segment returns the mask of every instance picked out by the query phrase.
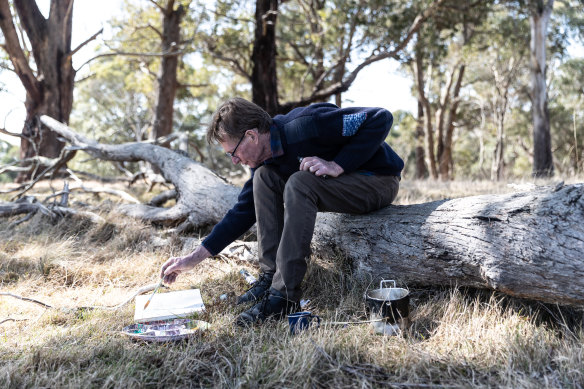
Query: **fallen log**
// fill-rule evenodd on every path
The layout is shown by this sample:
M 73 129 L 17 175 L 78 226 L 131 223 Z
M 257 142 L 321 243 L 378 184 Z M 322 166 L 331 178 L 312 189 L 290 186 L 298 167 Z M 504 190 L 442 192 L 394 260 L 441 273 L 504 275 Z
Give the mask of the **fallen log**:
M 112 161 L 125 161 L 129 162 L 146 161 L 159 168 L 164 178 L 175 186 L 177 193 L 177 202 L 172 208 L 163 208 L 140 204 L 129 204 L 120 206 L 118 210 L 127 215 L 147 221 L 171 225 L 176 225 L 188 220 L 194 226 L 212 225 L 218 222 L 236 201 L 239 189 L 230 184 L 202 165 L 179 153 L 169 149 L 149 143 L 135 142 L 118 145 L 101 144 L 93 140 L 76 133 L 67 126 L 47 116 L 41 116 L 42 123 L 66 139 L 78 150 L 82 150 L 96 158 Z
M 316 252 L 323 254 L 335 252 L 350 258 L 358 272 L 369 274 L 389 274 L 412 285 L 454 285 L 493 289 L 513 296 L 566 305 L 584 305 L 584 183 L 560 187 L 541 187 L 529 192 L 500 195 L 484 195 L 405 206 L 392 206 L 367 215 L 357 216 L 334 214 L 319 214 L 313 242 Z
M 371 274 L 388 274 L 411 285 L 454 285 L 493 289 L 514 296 L 561 304 L 584 305 L 584 184 L 538 188 L 532 191 L 502 195 L 477 196 L 406 206 L 391 206 L 374 213 L 358 216 L 325 213 L 318 215 L 313 242 L 314 254 L 340 253 L 351 259 L 357 272 Z M 103 145 L 77 134 L 66 126 L 44 115 L 40 121 L 76 146 L 95 157 L 107 160 L 124 161 L 145 160 L 158 167 L 165 178 L 175 185 L 178 196 L 176 205 L 171 208 L 128 206 L 122 210 L 127 214 L 149 221 L 163 220 L 181 222 L 188 218 L 194 226 L 216 223 L 235 202 L 239 189 L 230 185 L 200 164 L 168 149 L 148 144 Z

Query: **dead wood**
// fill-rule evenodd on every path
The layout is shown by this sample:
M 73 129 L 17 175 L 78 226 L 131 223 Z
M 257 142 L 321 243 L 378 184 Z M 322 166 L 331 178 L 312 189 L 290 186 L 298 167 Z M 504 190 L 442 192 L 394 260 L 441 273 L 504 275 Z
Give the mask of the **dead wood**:
M 29 319 L 21 319 L 9 318 L 11 317 L 4 319 L 0 320 L 0 325 L 6 322 L 11 321 L 25 321 Z
M 177 197 L 177 193 L 175 189 L 171 189 L 171 190 L 166 191 L 154 197 L 149 201 L 148 205 L 155 206 L 159 207 L 164 205 L 168 201 Z
M 74 216 L 88 219 L 94 223 L 101 223 L 105 220 L 96 214 L 88 211 L 75 210 L 58 204 L 45 205 L 39 202 L 33 196 L 27 196 L 27 197 L 18 202 L 0 203 L 0 217 L 10 217 L 22 214 L 28 214 L 25 218 L 17 221 L 11 224 L 12 227 L 29 219 L 31 215 L 32 215 L 39 211 L 52 219 L 65 216 Z
M 333 253 L 340 254 L 350 259 L 359 273 L 374 275 L 384 274 L 412 285 L 453 285 L 492 289 L 514 296 L 561 304 L 584 305 L 584 197 L 584 183 L 566 186 L 540 187 L 532 191 L 502 195 L 485 195 L 406 206 L 390 206 L 372 214 L 357 216 L 334 214 L 319 214 L 313 242 L 316 252 L 322 255 Z
M 455 285 L 492 289 L 514 296 L 561 304 L 584 305 L 584 190 L 584 183 L 566 186 L 541 187 L 525 192 L 503 195 L 478 196 L 406 206 L 391 206 L 370 214 L 357 216 L 326 213 L 319 213 L 313 239 L 313 252 L 318 255 L 340 254 L 351 261 L 357 273 L 370 276 L 383 274 L 403 281 L 409 285 Z M 93 156 L 107 160 L 127 161 L 145 160 L 158 167 L 166 179 L 174 184 L 178 195 L 176 205 L 168 209 L 142 205 L 124 207 L 122 212 L 144 220 L 174 223 L 187 221 L 194 226 L 217 223 L 235 202 L 239 189 L 230 185 L 201 165 L 171 150 L 148 144 L 103 145 L 77 134 L 66 126 L 44 115 L 40 120 L 73 144 Z
M 129 303 L 137 296 L 142 294 L 147 293 L 155 289 L 159 285 L 157 283 L 144 286 L 140 288 L 128 298 L 119 304 L 112 306 L 91 306 L 69 307 L 62 307 L 58 308 L 62 311 L 68 312 L 72 311 L 85 310 L 99 309 L 110 310 L 115 310 L 119 309 L 123 307 Z M 7 292 L 0 292 L 0 296 L 10 297 L 33 303 L 40 305 L 45 308 L 50 309 L 57 309 L 57 308 L 44 302 L 34 299 L 14 294 Z M 8 320 L 16 320 L 14 319 L 5 319 Z
M 177 202 L 172 208 L 162 208 L 146 205 L 124 205 L 119 207 L 118 212 L 147 221 L 171 225 L 177 225 L 188 219 L 192 225 L 199 226 L 214 224 L 218 222 L 236 201 L 239 190 L 200 164 L 185 156 L 172 150 L 149 143 L 136 142 L 117 145 L 111 145 L 101 144 L 76 133 L 65 125 L 47 116 L 41 116 L 41 122 L 70 142 L 74 146 L 95 157 L 105 160 L 130 162 L 145 161 L 157 167 L 161 172 L 165 180 L 173 184 L 177 192 Z
M 42 306 L 45 308 L 52 308 L 52 306 L 50 305 L 35 299 L 30 298 L 21 296 L 6 292 L 0 292 L 0 296 L 4 296 L 11 297 L 25 301 L 34 303 Z

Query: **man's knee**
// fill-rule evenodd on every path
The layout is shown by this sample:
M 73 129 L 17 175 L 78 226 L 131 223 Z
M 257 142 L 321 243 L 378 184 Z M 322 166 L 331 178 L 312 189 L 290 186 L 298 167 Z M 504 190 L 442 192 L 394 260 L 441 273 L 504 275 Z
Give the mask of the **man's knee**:
M 254 190 L 262 188 L 266 186 L 272 188 L 275 182 L 281 179 L 275 170 L 267 166 L 262 166 L 255 170 L 253 180 L 253 184 Z
M 311 197 L 312 192 L 311 189 L 314 186 L 310 184 L 313 182 L 316 177 L 314 174 L 306 171 L 298 171 L 291 175 L 286 184 L 284 195 L 285 199 L 299 194 L 305 196 Z

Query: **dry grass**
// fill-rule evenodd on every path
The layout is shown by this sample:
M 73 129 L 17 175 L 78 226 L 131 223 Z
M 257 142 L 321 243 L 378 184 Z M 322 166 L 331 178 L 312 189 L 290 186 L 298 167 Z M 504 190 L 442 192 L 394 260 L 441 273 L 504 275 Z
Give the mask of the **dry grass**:
M 367 318 L 362 297 L 370 281 L 352 277 L 349 264 L 342 258 L 312 258 L 305 282 L 306 297 L 312 299 L 310 308 L 326 322 L 318 329 L 291 336 L 286 323 L 278 322 L 251 329 L 236 328 L 231 324 L 242 308 L 233 306 L 235 295 L 243 291 L 246 285 L 237 272 L 242 266 L 255 273 L 258 268 L 245 262 L 225 259 L 208 260 L 179 280 L 171 289 L 201 288 L 207 311 L 199 317 L 212 323 L 212 328 L 185 342 L 169 344 L 147 344 L 131 341 L 118 332 L 133 321 L 133 303 L 119 310 L 79 310 L 67 308 L 95 305 L 114 305 L 123 301 L 141 286 L 155 282 L 161 264 L 171 255 L 178 254 L 181 247 L 170 237 L 163 246 L 152 244 L 157 239 L 164 238 L 164 231 L 105 213 L 106 223 L 97 227 L 70 218 L 54 225 L 39 216 L 13 229 L 8 229 L 9 220 L 0 220 L 0 281 L 2 291 L 37 299 L 53 305 L 56 310 L 11 298 L 0 297 L 0 318 L 27 319 L 0 323 L 0 386 L 5 387 L 338 387 L 400 387 L 435 387 L 580 388 L 584 386 L 584 337 L 582 312 L 524 302 L 485 292 L 453 289 L 412 289 L 412 325 L 402 336 L 387 337 L 374 334 L 368 325 L 335 326 L 325 323 L 335 320 L 362 320 Z M 404 182 L 400 195 L 401 204 L 480 193 L 512 191 L 505 185 L 494 187 L 480 183 L 432 183 Z M 223 302 L 217 296 L 230 291 L 230 298 Z

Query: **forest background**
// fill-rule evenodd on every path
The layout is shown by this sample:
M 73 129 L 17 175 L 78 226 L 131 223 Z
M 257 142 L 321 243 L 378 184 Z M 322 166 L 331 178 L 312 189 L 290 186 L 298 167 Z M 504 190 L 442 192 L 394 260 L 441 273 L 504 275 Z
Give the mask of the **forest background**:
M 234 167 L 204 142 L 205 124 L 213 110 L 224 99 L 237 95 L 253 99 L 273 114 L 285 112 L 293 107 L 319 101 L 332 101 L 340 105 L 381 106 L 393 112 L 396 120 L 388 141 L 406 161 L 405 178 L 465 178 L 494 180 L 552 173 L 571 176 L 583 171 L 583 111 L 582 2 L 576 1 L 536 2 L 523 1 L 461 2 L 374 2 L 342 1 L 338 2 L 308 1 L 263 2 L 265 7 L 276 9 L 265 25 L 273 28 L 271 42 L 258 41 L 258 25 L 255 12 L 262 2 L 172 2 L 172 8 L 181 10 L 173 57 L 160 55 L 171 43 L 162 27 L 165 9 L 149 1 L 111 2 L 104 3 L 93 17 L 95 4 L 77 3 L 73 9 L 73 47 L 81 46 L 71 57 L 75 80 L 70 117 L 59 118 L 80 132 L 113 143 L 181 133 L 184 147 L 194 158 L 225 174 L 240 174 L 243 170 Z M 536 153 L 534 115 L 533 70 L 537 65 L 529 27 L 538 3 L 551 5 L 544 43 L 545 115 L 543 129 L 549 139 Z M 17 132 L 28 114 L 20 103 L 25 89 L 9 69 L 13 68 L 5 51 L 0 82 L 4 128 Z M 20 150 L 2 137 L 0 153 L 3 163 L 14 163 Z M 175 75 L 163 75 L 161 58 L 176 58 Z M 115 166 L 96 163 L 90 169 L 99 174 L 116 174 Z M 160 127 L 162 113 L 173 118 L 164 128 Z M 534 166 L 534 155 L 544 159 L 544 169 Z M 171 93 L 173 103 L 163 102 L 159 93 Z M 48 15 L 49 1 L 39 2 L 40 10 Z M 161 85 L 175 83 L 170 91 L 161 91 Z M 13 180 L 16 174 L 2 174 L 3 181 Z M 419 16 L 424 16 L 423 23 L 415 24 Z M 171 83 L 158 81 L 170 76 Z M 432 11 L 432 18 L 423 14 Z

